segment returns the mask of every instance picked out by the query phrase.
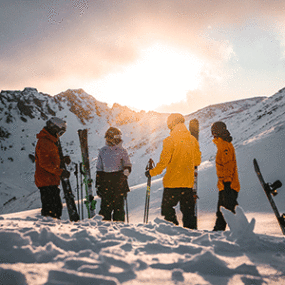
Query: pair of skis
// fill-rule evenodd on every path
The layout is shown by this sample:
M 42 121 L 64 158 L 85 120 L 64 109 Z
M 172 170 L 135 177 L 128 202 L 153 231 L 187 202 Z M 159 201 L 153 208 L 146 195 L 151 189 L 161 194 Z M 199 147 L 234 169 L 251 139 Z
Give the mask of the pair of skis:
M 85 199 L 85 203 L 87 210 L 88 218 L 91 218 L 95 216 L 96 201 L 93 196 L 92 189 L 92 182 L 90 170 L 89 158 L 87 138 L 87 129 L 79 130 L 78 132 L 80 143 L 82 158 L 82 167 L 81 171 L 84 176 L 83 182 L 85 186 L 85 192 L 86 194 Z M 77 181 L 78 206 L 78 212 L 76 207 L 75 202 L 70 183 L 69 178 L 61 178 L 61 182 L 64 194 L 64 197 L 66 201 L 67 208 L 70 221 L 77 222 L 80 218 L 78 213 L 79 211 L 80 214 L 79 195 L 78 178 Z M 61 161 L 61 165 L 59 166 L 63 169 L 67 169 L 64 161 L 64 157 L 60 140 L 58 140 L 58 146 L 59 154 Z M 76 165 L 75 175 L 78 177 L 78 165 Z M 81 208 L 83 218 L 83 207 L 82 210 Z M 81 199 L 83 198 L 81 194 Z
M 88 131 L 87 129 L 82 129 L 84 130 L 79 129 L 78 132 L 80 144 L 82 158 L 81 173 L 82 173 L 84 177 L 83 182 L 85 186 L 85 202 L 84 202 L 86 206 L 88 217 L 89 218 L 91 218 L 95 216 L 96 200 L 94 200 L 94 198 L 92 190 L 92 184 L 93 180 L 91 178 L 90 165 L 89 160 L 88 141 L 87 137 Z M 83 215 L 83 210 L 82 213 Z

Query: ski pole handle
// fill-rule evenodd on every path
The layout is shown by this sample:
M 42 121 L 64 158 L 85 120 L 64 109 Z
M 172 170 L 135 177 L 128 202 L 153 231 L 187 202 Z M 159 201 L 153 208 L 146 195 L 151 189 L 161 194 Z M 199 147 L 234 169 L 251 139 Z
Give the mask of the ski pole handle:
M 146 167 L 146 171 L 147 170 L 153 169 L 155 165 L 153 160 L 151 159 L 153 158 L 150 158 Z

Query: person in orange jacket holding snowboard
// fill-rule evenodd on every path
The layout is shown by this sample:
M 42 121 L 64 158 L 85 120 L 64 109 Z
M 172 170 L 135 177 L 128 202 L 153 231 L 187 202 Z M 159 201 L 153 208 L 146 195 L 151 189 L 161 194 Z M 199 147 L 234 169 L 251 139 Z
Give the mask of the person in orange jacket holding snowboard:
M 44 216 L 50 216 L 54 218 L 60 219 L 62 212 L 62 205 L 59 186 L 61 177 L 65 178 L 69 178 L 70 174 L 69 171 L 60 168 L 60 158 L 57 143 L 58 139 L 66 130 L 66 122 L 61 119 L 56 117 L 53 117 L 47 121 L 46 125 L 37 136 L 38 141 L 36 146 L 35 155 L 36 168 L 35 173 L 35 184 L 40 190 L 42 206 L 41 214 Z M 65 156 L 66 163 L 70 162 L 70 158 Z
M 221 205 L 235 214 L 235 208 L 237 204 L 238 206 L 237 199 L 239 190 L 240 192 L 240 187 L 235 151 L 234 147 L 232 143 L 232 138 L 227 128 L 225 123 L 219 121 L 212 124 L 211 128 L 211 132 L 214 138 L 213 141 L 217 147 L 216 162 L 216 171 L 218 179 L 217 185 L 219 192 L 218 205 L 216 215 L 217 217 L 213 231 L 224 231 L 226 227 L 226 222 L 220 210 Z
M 168 116 L 167 123 L 171 135 L 163 140 L 163 148 L 160 156 L 160 160 L 157 164 L 155 168 L 151 169 L 146 172 L 146 177 L 151 176 L 152 177 L 161 174 L 166 167 L 166 172 L 163 179 L 163 184 L 164 188 L 161 209 L 161 213 L 164 217 L 165 220 L 172 222 L 177 225 L 179 225 L 174 207 L 180 202 L 180 209 L 183 215 L 182 221 L 184 227 L 193 229 L 195 226 L 194 210 L 195 200 L 194 200 L 192 188 L 194 184 L 194 167 L 199 165 L 201 162 L 201 154 L 198 141 L 191 134 L 184 124 L 185 120 L 181 114 L 175 113 Z

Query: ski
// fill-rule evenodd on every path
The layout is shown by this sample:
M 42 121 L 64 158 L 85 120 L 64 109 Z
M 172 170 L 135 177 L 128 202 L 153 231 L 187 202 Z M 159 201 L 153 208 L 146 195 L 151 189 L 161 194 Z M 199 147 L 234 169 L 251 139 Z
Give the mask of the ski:
M 195 166 L 194 173 L 194 177 L 193 194 L 195 203 L 194 210 L 194 218 L 195 220 L 194 229 L 197 229 L 197 219 L 198 209 L 197 204 L 198 194 L 197 196 L 198 190 L 198 170 L 197 166 Z M 189 125 L 189 130 L 192 136 L 193 135 L 199 142 L 199 121 L 196 119 L 191 119 Z
M 82 157 L 82 167 L 81 171 L 82 171 L 84 177 L 83 182 L 85 186 L 85 194 L 86 192 L 85 200 L 85 204 L 87 209 L 88 217 L 89 218 L 91 218 L 95 216 L 95 212 L 96 202 L 97 202 L 93 197 L 92 186 L 92 182 L 90 170 L 89 156 L 88 147 L 88 141 L 87 136 L 88 132 L 87 128 L 82 130 L 78 130 L 80 145 Z
M 282 185 L 282 183 L 278 180 L 271 184 L 265 182 L 260 170 L 259 166 L 256 159 L 254 159 L 253 162 L 255 171 L 261 184 L 264 191 L 267 197 L 275 215 L 278 221 L 280 227 L 282 231 L 283 235 L 285 235 L 285 214 L 281 215 L 280 215 L 276 205 L 274 201 L 272 196 L 276 196 L 278 194 L 277 189 L 281 187 Z
M 70 221 L 71 221 L 75 222 L 79 220 L 79 216 L 77 210 L 74 199 L 74 195 L 73 195 L 69 179 L 67 178 L 61 178 L 61 183 L 63 190 L 67 208 Z M 60 166 L 61 168 L 66 170 L 66 166 L 65 164 L 64 157 L 60 140 L 58 140 L 58 145 L 57 143 L 60 159 L 61 161 Z
M 143 221 L 144 223 L 148 223 L 149 207 L 150 196 L 151 184 L 151 177 L 148 177 L 147 182 L 146 198 L 145 203 L 144 215 L 144 219 Z M 146 170 L 149 170 L 153 168 L 154 167 L 154 163 L 152 159 L 150 158 L 146 167 Z

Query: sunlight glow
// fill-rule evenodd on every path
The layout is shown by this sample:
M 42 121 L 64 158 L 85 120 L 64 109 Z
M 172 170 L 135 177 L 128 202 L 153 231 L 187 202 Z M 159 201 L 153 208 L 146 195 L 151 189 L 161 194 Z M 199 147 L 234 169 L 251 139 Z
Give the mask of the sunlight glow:
M 117 103 L 141 110 L 152 110 L 163 104 L 170 104 L 185 99 L 188 91 L 197 89 L 200 82 L 200 75 L 203 64 L 200 60 L 187 52 L 176 48 L 170 47 L 163 45 L 157 44 L 141 51 L 141 57 L 132 65 L 124 68 L 122 72 L 114 74 L 110 74 L 102 79 L 93 82 L 85 86 L 84 90 L 99 100 L 110 104 Z

